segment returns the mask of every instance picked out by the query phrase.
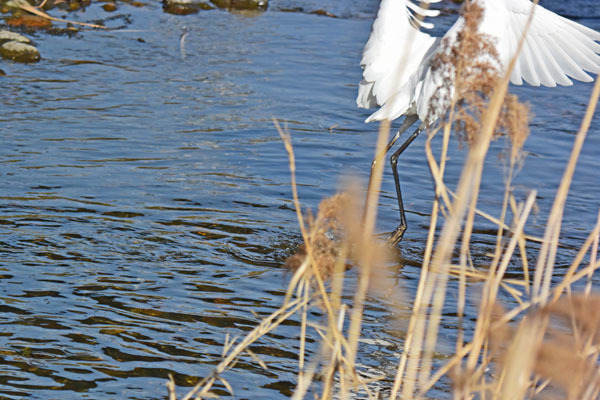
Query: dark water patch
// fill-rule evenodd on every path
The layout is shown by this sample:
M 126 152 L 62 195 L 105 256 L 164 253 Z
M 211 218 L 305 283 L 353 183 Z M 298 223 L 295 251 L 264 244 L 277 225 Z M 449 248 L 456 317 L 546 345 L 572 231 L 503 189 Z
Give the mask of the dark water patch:
M 20 309 L 17 307 L 6 305 L 0 305 L 0 310 L 4 313 L 9 313 L 21 315 L 30 315 L 31 313 L 25 310 Z M 13 277 L 9 276 L 5 276 L 5 277 L 1 279 L 9 279 Z M 7 332 L 5 333 L 8 335 L 12 335 Z

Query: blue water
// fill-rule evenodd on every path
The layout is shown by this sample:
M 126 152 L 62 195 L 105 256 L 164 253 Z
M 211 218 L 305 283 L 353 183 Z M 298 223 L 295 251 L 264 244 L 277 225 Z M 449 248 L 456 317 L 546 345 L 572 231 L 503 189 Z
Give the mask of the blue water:
M 375 0 L 318 1 L 272 0 L 266 13 L 250 15 L 214 10 L 187 16 L 166 15 L 158 2 L 138 8 L 120 2 L 116 14 L 105 13 L 98 2 L 66 18 L 89 21 L 117 15 L 112 26 L 127 25 L 116 31 L 83 31 L 71 37 L 38 32 L 30 34 L 43 56 L 40 64 L 26 65 L 0 62 L 6 76 L 0 78 L 0 340 L 0 398 L 164 398 L 167 375 L 174 374 L 180 394 L 208 373 L 219 359 L 226 334 L 241 336 L 282 303 L 288 273 L 280 266 L 301 241 L 291 197 L 287 156 L 272 122 L 273 116 L 289 127 L 295 147 L 300 198 L 305 207 L 315 209 L 321 199 L 338 191 L 344 176 L 355 176 L 366 182 L 378 127 L 362 123 L 370 111 L 355 108 L 360 55 L 378 4 Z M 530 103 L 534 116 L 524 162 L 514 184 L 519 200 L 532 189 L 538 190 L 537 212 L 527 232 L 540 235 L 593 86 L 579 83 L 566 89 L 514 88 L 514 92 Z M 434 193 L 420 137 L 399 161 L 410 227 L 398 251 L 398 264 L 390 268 L 389 275 L 408 298 L 415 291 Z M 293 322 L 261 340 L 253 349 L 271 368 L 266 373 L 248 357 L 225 376 L 235 389 L 235 398 L 284 398 L 293 390 L 297 371 L 298 331 Z M 596 117 L 588 136 L 566 207 L 559 266 L 568 263 L 595 223 L 600 203 L 600 126 Z M 359 361 L 377 373 L 393 374 L 402 343 L 384 299 L 375 298 L 366 308 L 365 337 L 372 340 L 360 348 Z M 480 208 L 498 214 L 505 167 L 500 157 L 507 144 L 501 139 L 493 144 L 481 193 Z M 543 4 L 600 31 L 600 8 L 594 0 L 565 2 L 554 0 Z M 399 221 L 391 173 L 387 169 L 379 205 L 378 232 L 391 232 Z M 483 255 L 496 241 L 489 223 L 478 219 L 474 238 Z M 457 181 L 465 152 L 454 139 L 447 181 Z M 444 323 L 443 337 L 454 336 L 454 321 L 450 316 Z M 341 18 L 330 18 L 309 13 L 321 8 Z M 314 333 L 308 350 L 316 352 L 318 337 Z M 452 12 L 440 21 L 442 28 L 453 21 Z M 304 12 L 282 11 L 303 6 Z

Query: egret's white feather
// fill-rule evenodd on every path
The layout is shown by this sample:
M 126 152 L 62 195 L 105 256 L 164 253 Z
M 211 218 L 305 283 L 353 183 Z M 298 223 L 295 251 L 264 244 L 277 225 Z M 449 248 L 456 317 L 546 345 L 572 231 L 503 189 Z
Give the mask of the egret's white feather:
M 523 80 L 534 86 L 544 86 L 569 85 L 573 83 L 568 77 L 584 81 L 592 81 L 591 76 L 585 72 L 600 73 L 600 45 L 594 41 L 600 41 L 600 33 L 562 17 L 538 5 L 533 6 L 529 0 L 479 0 L 484 9 L 484 17 L 479 30 L 496 38 L 499 55 L 505 68 L 516 53 L 520 39 L 528 22 L 531 11 L 535 8 L 533 18 L 522 50 L 517 61 L 517 65 L 511 76 L 511 83 L 522 84 Z
M 441 11 L 427 8 L 424 8 L 417 4 L 413 3 L 409 0 L 407 1 L 406 2 L 406 7 L 414 12 L 423 16 L 430 17 L 434 17 L 439 15 Z
M 433 37 L 418 30 L 411 22 L 411 12 L 425 16 L 426 12 L 421 7 L 417 7 L 411 0 L 382 0 L 371 34 L 365 46 L 361 63 L 363 70 L 363 79 L 359 86 L 359 95 L 356 102 L 359 107 L 368 108 L 385 104 L 395 92 L 406 84 L 415 70 L 417 70 L 424 56 L 435 41 Z

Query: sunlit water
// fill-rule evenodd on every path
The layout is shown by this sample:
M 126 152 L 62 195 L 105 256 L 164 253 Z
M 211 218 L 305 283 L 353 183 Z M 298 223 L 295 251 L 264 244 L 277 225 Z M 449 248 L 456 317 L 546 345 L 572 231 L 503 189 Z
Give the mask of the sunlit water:
M 374 148 L 377 126 L 362 123 L 370 111 L 355 109 L 360 54 L 377 6 L 376 0 L 312 2 L 273 0 L 267 13 L 246 16 L 215 9 L 184 17 L 165 14 L 157 2 L 138 9 L 121 3 L 113 26 L 127 25 L 120 31 L 84 31 L 72 37 L 32 34 L 44 60 L 32 66 L 0 62 L 7 76 L 0 79 L 0 393 L 0 398 L 160 398 L 169 373 L 174 375 L 181 392 L 207 374 L 219 360 L 226 334 L 238 337 L 253 328 L 261 318 L 281 306 L 288 274 L 279 266 L 301 241 L 291 197 L 287 156 L 271 120 L 274 116 L 288 125 L 295 145 L 300 196 L 303 205 L 314 209 L 322 198 L 337 192 L 343 176 L 353 175 L 365 182 Z M 592 86 L 578 83 L 567 89 L 514 88 L 530 104 L 535 115 L 524 164 L 514 184 L 520 200 L 532 189 L 537 189 L 539 213 L 532 217 L 528 232 L 540 236 Z M 410 227 L 399 249 L 399 265 L 390 268 L 390 280 L 410 297 L 416 286 L 434 192 L 425 159 L 423 136 L 401 157 L 401 174 Z M 226 376 L 238 398 L 281 398 L 289 395 L 295 384 L 299 332 L 294 321 L 259 341 L 252 349 L 270 366 L 266 372 L 247 356 Z M 568 263 L 595 223 L 600 202 L 600 127 L 595 119 L 578 166 L 566 210 L 559 265 Z M 375 373 L 393 374 L 403 341 L 383 299 L 373 299 L 367 308 L 359 362 Z M 501 156 L 507 144 L 502 139 L 494 144 L 481 194 L 480 207 L 498 215 L 505 169 Z M 565 2 L 554 0 L 543 4 L 600 30 L 600 9 L 595 0 Z M 378 231 L 389 232 L 399 223 L 391 175 L 387 170 L 379 208 Z M 481 219 L 474 238 L 481 255 L 493 247 L 493 226 Z M 464 154 L 454 139 L 448 181 L 457 181 Z M 68 14 L 69 19 L 90 20 L 108 17 L 96 3 L 84 11 Z M 453 339 L 455 322 L 450 314 L 443 322 L 442 338 Z M 309 13 L 321 8 L 341 18 L 330 18 Z M 440 29 L 450 24 L 455 16 L 441 18 Z M 310 352 L 317 350 L 317 335 L 311 335 Z M 305 12 L 283 12 L 301 6 Z

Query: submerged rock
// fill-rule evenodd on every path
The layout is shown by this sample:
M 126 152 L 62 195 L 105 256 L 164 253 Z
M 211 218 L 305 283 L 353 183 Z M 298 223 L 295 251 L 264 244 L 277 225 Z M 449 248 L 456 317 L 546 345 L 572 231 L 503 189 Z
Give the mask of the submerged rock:
M 211 2 L 220 8 L 236 10 L 266 10 L 268 5 L 268 0 L 211 0 Z
M 68 11 L 77 11 L 82 8 L 82 4 L 77 1 L 73 1 L 68 3 L 67 8 Z
M 10 41 L 14 41 L 22 43 L 31 43 L 31 40 L 24 36 L 10 31 L 4 30 L 0 30 L 0 44 Z
M 15 41 L 10 41 L 3 43 L 0 47 L 0 56 L 7 59 L 18 62 L 28 63 L 37 62 L 41 59 L 40 54 L 36 47 L 28 44 Z
M 163 7 L 164 11 L 171 14 L 180 15 L 187 15 L 197 13 L 201 10 L 206 10 L 215 9 L 211 5 L 205 2 L 200 1 L 196 0 L 163 0 Z
M 42 2 L 41 8 L 47 11 L 55 8 L 59 8 L 61 10 L 69 12 L 76 11 L 83 9 L 91 4 L 91 0 L 46 0 Z M 15 0 L 8 0 L 13 1 Z
M 338 18 L 338 17 L 330 12 L 327 11 L 322 9 L 318 9 L 318 10 L 311 11 L 310 14 L 318 15 L 323 16 L 334 18 Z
M 12 26 L 22 26 L 30 28 L 48 28 L 52 26 L 52 22 L 48 19 L 38 16 L 25 14 L 23 15 L 11 17 L 6 19 L 6 24 Z
M 117 10 L 117 6 L 116 3 L 110 2 L 102 5 L 102 7 L 105 11 L 109 12 L 113 12 Z

